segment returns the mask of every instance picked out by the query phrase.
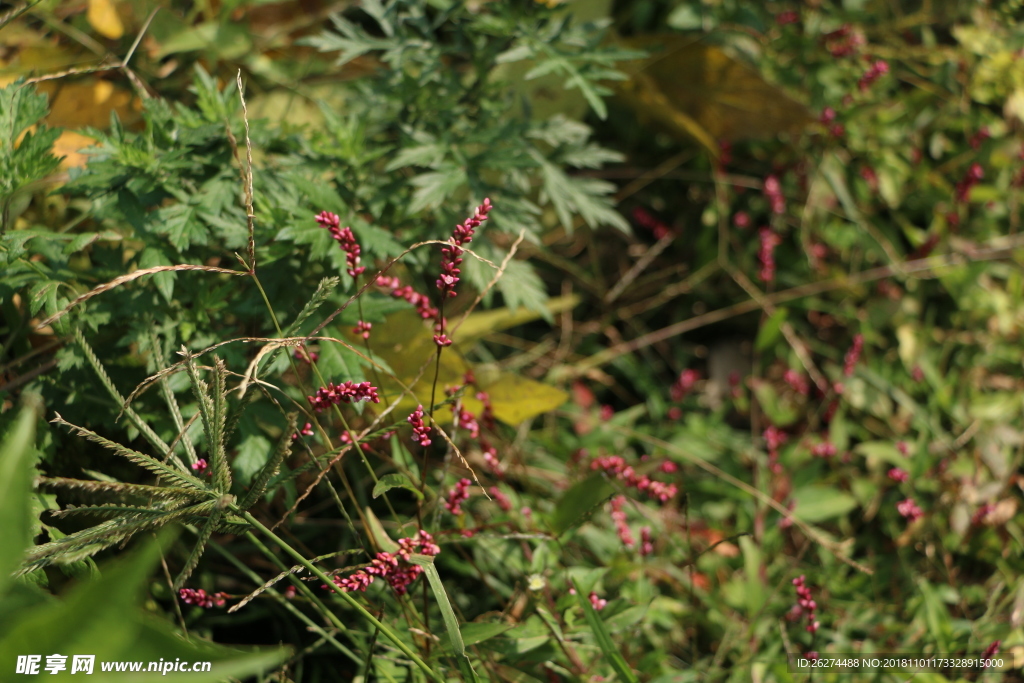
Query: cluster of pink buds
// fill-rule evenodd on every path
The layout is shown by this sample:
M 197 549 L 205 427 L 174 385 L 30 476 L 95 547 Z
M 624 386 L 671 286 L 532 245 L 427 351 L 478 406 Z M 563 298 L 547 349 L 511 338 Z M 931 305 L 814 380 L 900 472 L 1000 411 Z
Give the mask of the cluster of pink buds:
M 889 66 L 887 62 L 883 60 L 875 60 L 858 80 L 858 87 L 863 92 L 867 91 L 871 85 L 884 75 L 889 72 Z
M 957 184 L 955 190 L 955 197 L 958 202 L 964 202 L 968 201 L 972 188 L 980 182 L 984 177 L 984 171 L 981 165 L 977 163 L 972 163 L 966 175 Z
M 626 496 L 618 495 L 611 499 L 610 503 L 611 509 L 611 516 L 615 524 L 617 534 L 620 540 L 625 547 L 630 549 L 634 547 L 635 541 L 627 522 L 627 515 L 623 508 L 626 502 Z
M 626 464 L 625 460 L 619 456 L 598 456 L 591 463 L 591 470 L 603 470 L 606 474 L 616 477 L 626 485 L 635 488 L 653 498 L 665 503 L 679 491 L 674 484 L 668 484 L 652 479 L 646 475 L 637 475 L 633 467 Z
M 814 635 L 820 627 L 820 622 L 816 620 L 816 613 L 817 605 L 812 596 L 810 590 L 806 585 L 805 580 L 805 576 L 801 575 L 800 577 L 794 578 L 792 582 L 796 589 L 798 601 L 796 605 L 794 605 L 790 612 L 790 619 L 796 619 L 804 615 L 808 622 L 806 630 Z
M 848 350 L 844 358 L 844 375 L 848 377 L 852 376 L 856 365 L 860 358 L 863 347 L 863 334 L 855 334 L 852 345 Z
M 339 439 L 342 443 L 347 444 L 353 444 L 353 438 L 348 431 L 343 431 L 340 436 Z M 371 447 L 369 443 L 360 443 L 360 448 L 364 451 L 370 451 Z
M 341 247 L 346 253 L 347 271 L 350 276 L 355 278 L 365 272 L 365 267 L 359 266 L 361 250 L 350 227 L 340 228 L 340 217 L 334 213 L 323 211 L 314 218 L 323 227 L 327 228 L 334 240 L 338 242 Z
M 445 504 L 446 509 L 452 514 L 457 516 L 462 514 L 461 504 L 469 497 L 468 489 L 472 481 L 463 477 L 450 491 Z
M 818 457 L 827 458 L 835 456 L 837 452 L 837 449 L 835 445 L 829 441 L 823 441 L 813 446 L 811 450 L 812 455 Z
M 772 471 L 777 474 L 782 472 L 782 465 L 778 461 L 778 450 L 781 445 L 787 441 L 788 435 L 784 432 L 773 425 L 771 425 L 764 430 L 763 434 L 768 452 L 769 458 L 769 466 Z
M 765 178 L 763 186 L 763 193 L 768 200 L 773 214 L 779 215 L 785 212 L 785 202 L 782 193 L 781 184 L 778 177 L 774 175 L 770 175 Z
M 407 420 L 413 429 L 413 440 L 417 442 L 424 447 L 429 446 L 432 442 L 429 437 L 430 427 L 426 426 L 423 419 L 424 415 L 423 406 L 419 405 L 415 411 L 408 416 Z
M 808 395 L 809 391 L 809 383 L 807 379 L 803 374 L 791 369 L 787 369 L 784 374 L 783 379 L 794 391 L 802 395 Z
M 842 137 L 845 133 L 845 127 L 840 123 L 835 120 L 837 115 L 835 110 L 827 105 L 823 110 L 819 117 L 819 121 L 828 128 L 831 135 L 838 138 Z
M 990 503 L 985 503 L 979 507 L 979 508 L 974 514 L 971 521 L 972 525 L 980 525 L 990 513 L 996 509 L 994 504 Z
M 312 436 L 314 433 L 311 423 L 307 422 L 299 432 L 293 434 L 292 437 L 293 440 L 297 440 L 302 436 Z
M 592 591 L 589 595 L 589 600 L 591 604 L 594 609 L 599 611 L 603 609 L 607 604 L 607 600 L 599 597 L 597 593 Z
M 492 208 L 490 200 L 485 198 L 482 204 L 475 210 L 474 215 L 467 219 L 464 224 L 456 226 L 449 241 L 449 246 L 442 249 L 442 257 L 441 274 L 436 284 L 441 293 L 443 298 L 456 296 L 455 287 L 459 280 L 460 268 L 462 262 L 463 246 L 472 240 L 475 229 L 487 219 L 487 214 Z
M 675 383 L 670 387 L 670 395 L 673 401 L 680 401 L 691 392 L 697 382 L 700 378 L 700 374 L 697 370 L 687 369 L 681 372 L 679 377 Z
M 838 29 L 828 33 L 823 36 L 828 50 L 833 57 L 843 57 L 850 56 L 856 53 L 859 47 L 863 45 L 865 41 L 863 35 L 854 30 L 852 26 L 848 24 L 844 24 Z
M 750 227 L 751 223 L 751 219 L 748 213 L 744 211 L 737 211 L 733 216 L 733 225 L 741 229 L 746 229 Z
M 480 391 L 475 396 L 483 405 L 479 419 L 481 423 L 485 428 L 493 430 L 495 427 L 495 417 L 488 392 Z M 467 380 L 467 384 L 472 383 Z
M 481 446 L 484 460 L 488 467 L 496 476 L 500 478 L 504 476 L 504 469 L 497 457 L 497 449 L 484 439 L 481 438 Z
M 423 320 L 435 318 L 438 314 L 438 310 L 432 306 L 429 298 L 425 295 L 415 291 L 411 286 L 401 286 L 398 278 L 386 276 L 378 276 L 375 284 L 380 287 L 391 290 L 391 296 L 405 300 L 416 308 L 418 313 Z
M 209 469 L 209 465 L 206 459 L 199 459 L 191 466 L 196 474 L 205 474 L 208 476 L 212 475 L 212 471 Z
M 360 320 L 351 332 L 357 336 L 362 336 L 363 339 L 369 339 L 372 327 L 372 323 L 367 322 Z
M 632 216 L 635 222 L 641 227 L 651 231 L 654 237 L 659 240 L 671 234 L 671 229 L 664 223 L 651 214 L 649 211 L 642 207 L 635 207 L 632 212 Z
M 214 607 L 223 607 L 226 603 L 226 598 L 231 597 L 227 594 L 222 592 L 213 594 L 208 594 L 202 589 L 191 589 L 183 588 L 179 590 L 179 596 L 183 602 L 189 605 L 195 605 L 207 609 Z
M 972 149 L 978 150 L 984 141 L 990 138 L 991 134 L 987 126 L 983 126 L 970 138 L 969 143 Z
M 774 281 L 775 271 L 774 250 L 781 243 L 781 238 L 768 227 L 762 227 L 759 231 L 760 246 L 758 254 L 761 265 L 761 269 L 759 273 L 759 278 L 766 283 Z
M 297 360 L 301 360 L 309 364 L 318 360 L 318 353 L 307 351 L 303 346 L 295 349 L 293 355 Z
M 652 532 L 650 527 L 645 526 L 641 530 L 641 537 L 640 556 L 647 556 L 653 554 L 654 550 Z
M 344 578 L 334 576 L 333 583 L 346 592 L 363 591 L 378 577 L 385 579 L 398 595 L 406 594 L 409 585 L 424 571 L 422 567 L 408 562 L 410 556 L 415 553 L 431 556 L 439 555 L 440 549 L 434 542 L 432 535 L 425 531 L 419 531 L 415 536 L 401 539 L 398 543 L 399 547 L 396 553 L 380 552 L 369 565 Z
M 376 388 L 372 386 L 370 382 L 354 383 L 349 381 L 337 386 L 331 383 L 326 387 L 318 388 L 316 395 L 307 397 L 316 412 L 321 412 L 331 405 L 337 405 L 343 402 L 348 403 L 364 400 L 369 400 L 375 403 L 379 403 L 380 399 Z
M 793 10 L 788 10 L 782 12 L 775 16 L 776 25 L 782 26 L 799 22 L 799 14 Z
M 893 481 L 899 483 L 906 483 L 909 479 L 909 473 L 904 469 L 897 467 L 893 467 L 888 471 L 887 476 Z
M 872 193 L 878 192 L 878 186 L 879 182 L 878 177 L 874 169 L 869 166 L 863 166 L 860 170 L 860 174 L 867 184 Z
M 469 434 L 470 438 L 475 439 L 479 438 L 479 425 L 474 415 L 470 412 L 460 405 L 455 417 L 455 427 L 466 430 Z
M 513 505 L 509 497 L 496 486 L 492 486 L 488 491 L 490 495 L 498 505 L 504 512 L 508 512 L 512 510 Z
M 912 498 L 908 498 L 897 504 L 897 510 L 901 516 L 907 518 L 909 522 L 913 522 L 923 516 L 923 512 Z
M 909 446 L 906 441 L 901 440 L 896 442 L 896 447 L 899 453 L 905 457 L 909 456 Z

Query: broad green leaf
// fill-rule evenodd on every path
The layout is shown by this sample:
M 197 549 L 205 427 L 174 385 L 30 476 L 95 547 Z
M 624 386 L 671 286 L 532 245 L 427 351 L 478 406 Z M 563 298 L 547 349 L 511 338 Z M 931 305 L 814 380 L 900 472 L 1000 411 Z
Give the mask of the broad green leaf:
M 368 525 L 367 531 L 373 539 L 377 547 L 386 552 L 393 553 L 397 552 L 399 548 L 398 544 L 387 533 L 380 521 L 368 506 L 364 511 L 367 525 Z
M 771 383 L 763 380 L 751 380 L 752 388 L 755 396 L 771 423 L 781 427 L 787 426 L 795 422 L 800 417 L 800 411 L 788 395 L 784 398 L 780 396 Z
M 795 503 L 793 515 L 808 523 L 816 523 L 842 516 L 859 506 L 854 495 L 830 487 L 817 485 L 811 485 L 797 489 L 793 492 L 792 497 Z
M 32 459 L 34 450 L 36 407 L 33 402 L 27 402 L 20 410 L 13 423 L 0 442 L 0 527 L 3 531 L 0 535 L 0 595 L 2 595 L 21 559 L 32 540 L 31 532 L 30 503 L 33 470 Z
M 743 536 L 739 540 L 744 559 L 744 570 L 746 581 L 745 595 L 748 618 L 754 619 L 761 609 L 767 597 L 765 586 L 760 574 L 762 566 L 762 559 L 761 550 L 750 536 Z
M 415 554 L 409 557 L 409 561 L 422 567 L 432 590 L 435 600 L 442 615 L 451 647 L 461 672 L 466 681 L 478 681 L 477 677 L 470 661 L 465 652 L 465 646 L 459 625 L 442 582 L 433 561 L 433 557 Z
M 603 503 L 615 493 L 615 488 L 603 475 L 595 474 L 576 484 L 565 493 L 559 501 L 557 505 L 551 520 L 551 528 L 554 534 L 559 535 L 581 523 L 596 507 Z
M 755 350 L 762 351 L 770 347 L 778 340 L 781 335 L 781 329 L 782 325 L 786 320 L 788 313 L 787 309 L 780 307 L 760 326 L 755 342 Z
M 403 488 L 413 493 L 417 498 L 422 500 L 423 496 L 415 485 L 410 481 L 406 475 L 399 473 L 390 473 L 380 478 L 375 485 L 372 492 L 373 498 L 377 498 L 385 492 L 394 488 Z

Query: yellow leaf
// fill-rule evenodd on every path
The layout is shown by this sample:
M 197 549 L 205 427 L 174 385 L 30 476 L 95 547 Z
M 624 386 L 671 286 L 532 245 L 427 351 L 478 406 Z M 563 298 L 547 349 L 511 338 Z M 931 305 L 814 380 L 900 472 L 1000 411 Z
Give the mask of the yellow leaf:
M 92 127 L 103 129 L 109 127 L 111 111 L 116 111 L 122 123 L 129 124 L 137 119 L 141 102 L 127 90 L 120 88 L 109 81 L 101 79 L 89 81 L 61 83 L 51 81 L 40 84 L 40 91 L 51 95 L 51 105 L 50 112 L 46 119 L 47 124 L 56 127 L 69 128 Z
M 64 131 L 54 144 L 53 154 L 58 157 L 66 157 L 60 162 L 63 169 L 84 167 L 88 157 L 79 150 L 96 144 L 96 140 L 92 138 L 73 131 Z
M 124 33 L 124 26 L 115 8 L 112 0 L 88 0 L 87 21 L 99 34 L 107 38 L 115 40 L 121 38 Z
M 632 74 L 630 79 L 614 84 L 621 99 L 643 119 L 648 119 L 679 136 L 694 139 L 717 156 L 717 141 L 768 138 L 783 132 L 794 132 L 809 124 L 813 119 L 806 107 L 766 80 L 752 68 L 732 57 L 719 47 L 694 41 L 683 36 L 662 35 L 622 39 L 624 46 L 652 51 L 650 58 L 621 65 L 621 70 Z
M 384 323 L 374 325 L 371 341 L 374 356 L 384 360 L 404 384 L 411 385 L 421 367 L 433 358 L 436 348 L 431 324 L 422 322 L 413 310 L 392 314 Z M 568 399 L 568 394 L 556 388 L 509 372 L 490 372 L 487 367 L 474 368 L 478 386 L 489 394 L 495 417 L 505 423 L 514 426 L 559 406 Z M 456 332 L 456 344 L 444 350 L 441 356 L 435 400 L 442 401 L 447 387 L 462 384 L 466 373 L 471 367 L 458 352 L 459 337 Z M 399 412 L 409 413 L 419 404 L 429 406 L 435 369 L 434 363 L 430 362 L 420 379 L 411 388 L 414 397 L 405 396 L 399 403 Z M 381 392 L 392 401 L 401 391 L 400 385 L 388 376 L 380 374 Z M 474 392 L 468 390 L 463 398 L 466 409 L 478 415 L 483 405 L 473 397 Z M 434 418 L 443 423 L 451 420 L 451 410 L 436 410 Z M 362 348 L 362 340 L 357 340 L 349 334 L 356 348 Z M 367 377 L 376 380 L 371 371 L 367 371 Z

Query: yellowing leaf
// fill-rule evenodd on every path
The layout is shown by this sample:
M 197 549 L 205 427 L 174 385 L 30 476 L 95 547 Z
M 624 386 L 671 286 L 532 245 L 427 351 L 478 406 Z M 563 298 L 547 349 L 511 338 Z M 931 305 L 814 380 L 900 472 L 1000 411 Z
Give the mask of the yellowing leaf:
M 64 131 L 56 141 L 53 150 L 55 156 L 64 158 L 61 162 L 61 167 L 65 169 L 70 168 L 79 168 L 85 166 L 88 156 L 80 152 L 83 148 L 97 144 L 95 139 L 72 131 Z
M 663 35 L 622 39 L 625 46 L 644 49 L 653 53 L 651 57 L 621 66 L 621 70 L 633 74 L 629 80 L 614 84 L 620 97 L 643 119 L 649 119 L 679 136 L 695 139 L 712 153 L 717 154 L 717 139 L 731 140 L 769 138 L 782 132 L 797 131 L 813 120 L 807 109 L 776 86 L 766 81 L 754 69 L 735 59 L 718 47 L 694 41 L 683 36 Z
M 70 128 L 78 128 L 87 126 L 103 129 L 109 127 L 111 111 L 116 111 L 122 122 L 127 124 L 137 118 L 142 103 L 127 90 L 118 87 L 109 81 L 100 79 L 91 81 L 67 83 L 48 82 L 41 84 L 40 91 L 45 92 L 51 96 L 51 105 L 50 112 L 46 119 L 47 124 L 55 127 Z
M 124 33 L 124 26 L 115 8 L 112 0 L 88 0 L 87 21 L 99 34 L 107 38 L 115 40 L 121 38 Z
M 412 310 L 391 315 L 384 323 L 374 325 L 371 346 L 376 357 L 384 360 L 404 384 L 411 385 L 413 397 L 405 396 L 399 403 L 399 411 L 410 412 L 419 404 L 429 406 L 435 367 L 433 359 L 436 348 L 431 325 L 422 321 Z M 568 399 L 568 395 L 559 389 L 509 372 L 488 372 L 486 367 L 475 373 L 480 389 L 488 392 L 496 419 L 513 426 L 558 407 Z M 460 385 L 471 367 L 459 354 L 460 335 L 455 333 L 455 346 L 446 349 L 441 356 L 435 400 L 443 400 L 446 387 Z M 392 401 L 401 391 L 400 384 L 381 372 L 379 382 L 383 393 Z M 474 392 L 469 391 L 464 398 L 465 408 L 478 415 L 483 405 L 473 397 Z M 451 411 L 446 409 L 436 411 L 434 417 L 441 422 L 451 421 Z M 429 361 L 428 365 L 417 383 L 412 384 L 418 372 Z M 350 336 L 356 349 L 363 347 L 354 338 Z M 369 369 L 366 378 L 378 381 Z

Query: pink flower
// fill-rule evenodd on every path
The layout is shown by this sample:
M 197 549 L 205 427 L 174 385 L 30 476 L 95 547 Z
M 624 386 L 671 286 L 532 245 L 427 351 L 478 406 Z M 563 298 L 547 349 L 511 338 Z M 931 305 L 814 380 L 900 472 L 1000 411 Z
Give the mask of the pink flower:
M 923 516 L 923 512 L 912 498 L 908 498 L 897 504 L 897 510 L 899 514 L 908 519 L 909 522 L 913 522 Z
M 435 344 L 439 347 L 445 347 L 450 346 L 453 342 L 446 334 L 442 333 L 433 337 Z
M 595 610 L 602 610 L 607 604 L 607 600 L 600 598 L 596 592 L 591 592 L 589 595 L 589 600 L 591 604 Z
M 365 339 L 369 339 L 371 333 L 372 323 L 367 322 L 360 320 L 352 331 L 356 336 L 361 336 Z
M 889 64 L 883 60 L 878 60 L 873 62 L 866 72 L 861 76 L 858 82 L 859 89 L 863 92 L 868 90 L 871 85 L 889 71 Z
M 199 459 L 190 467 L 198 474 L 206 474 L 207 476 L 211 476 L 212 472 L 209 468 L 208 462 L 204 459 Z
M 335 386 L 332 382 L 326 387 L 319 388 L 316 395 L 307 397 L 316 412 L 321 412 L 331 405 L 337 405 L 343 402 L 348 403 L 356 401 L 368 400 L 377 403 L 381 402 L 376 388 L 372 386 L 370 382 L 354 383 L 348 380 L 343 384 Z
M 675 473 L 678 469 L 678 465 L 674 462 L 669 460 L 665 460 L 660 464 L 658 469 L 662 472 L 668 474 Z
M 638 476 L 632 466 L 626 465 L 625 460 L 619 456 L 599 456 L 591 462 L 591 470 L 602 470 L 610 476 L 614 476 L 628 486 L 633 487 L 651 497 L 665 503 L 679 491 L 674 484 L 668 484 L 650 479 L 647 475 Z
M 847 352 L 844 359 L 844 375 L 848 377 L 852 376 L 856 365 L 860 357 L 863 347 L 863 335 L 857 333 L 853 339 L 853 343 L 851 347 Z M 842 393 L 838 391 L 836 393 Z
M 312 436 L 314 433 L 311 423 L 307 422 L 299 432 L 292 435 L 293 440 L 296 440 L 300 438 L 300 434 L 304 436 Z
M 986 648 L 981 657 L 983 661 L 983 668 L 988 668 L 991 664 L 991 662 L 985 661 L 990 659 L 999 652 L 999 648 L 1001 644 L 1001 640 L 995 640 Z
M 816 620 L 816 613 L 817 605 L 812 596 L 810 589 L 806 585 L 805 578 L 802 574 L 800 577 L 793 579 L 793 585 L 796 586 L 797 596 L 797 603 L 794 607 L 793 613 L 798 616 L 802 615 L 805 616 L 808 623 L 806 630 L 813 634 L 820 628 L 820 622 Z
M 424 447 L 429 446 L 432 442 L 429 436 L 430 428 L 426 426 L 423 419 L 424 413 L 422 404 L 406 419 L 413 428 L 413 440 L 417 442 Z
M 464 224 L 456 226 L 449 241 L 449 246 L 442 249 L 442 256 L 441 273 L 436 283 L 438 288 L 442 293 L 442 297 L 456 296 L 455 288 L 459 280 L 462 250 L 463 246 L 472 240 L 475 230 L 483 221 L 487 220 L 487 214 L 492 208 L 490 200 L 485 198 L 483 202 L 475 211 L 473 216 L 466 220 Z
M 807 378 L 802 374 L 792 369 L 787 369 L 784 374 L 783 379 L 793 390 L 800 394 L 805 395 L 809 394 L 809 384 Z
M 673 401 L 679 401 L 689 393 L 691 392 L 697 382 L 700 378 L 700 374 L 697 370 L 687 369 L 681 372 L 678 380 L 674 383 L 670 389 L 670 395 Z
M 773 214 L 779 215 L 785 212 L 785 202 L 782 193 L 781 184 L 777 176 L 770 175 L 765 178 L 763 188 L 763 194 L 768 200 Z
M 350 227 L 339 228 L 341 218 L 336 214 L 324 211 L 315 217 L 316 221 L 323 227 L 327 228 L 332 236 L 346 253 L 347 271 L 354 279 L 364 272 L 366 268 L 359 265 L 361 250 Z
M 460 406 L 459 410 L 456 413 L 455 425 L 457 428 L 464 429 L 469 432 L 470 438 L 475 439 L 479 438 L 479 425 L 476 420 L 474 415 L 464 408 Z
M 493 486 L 488 491 L 490 495 L 504 512 L 509 512 L 512 508 L 512 503 L 508 496 L 501 491 L 497 486 Z
M 759 231 L 760 247 L 758 255 L 761 265 L 761 269 L 759 273 L 759 278 L 764 282 L 773 282 L 775 275 L 774 249 L 781 243 L 781 238 L 768 227 L 762 227 Z
M 652 533 L 650 527 L 645 526 L 641 530 L 641 539 L 640 556 L 646 556 L 651 555 L 654 551 Z
M 743 211 L 737 211 L 733 217 L 733 223 L 737 228 L 746 229 L 750 227 L 751 221 L 749 214 Z
M 825 441 L 813 446 L 811 450 L 812 455 L 819 457 L 826 458 L 834 456 L 837 451 L 836 447 L 832 442 Z
M 300 347 L 295 349 L 293 354 L 294 358 L 301 360 L 309 364 L 318 360 L 318 354 L 315 352 L 309 352 L 304 348 Z
M 958 202 L 967 202 L 972 188 L 984 178 L 984 171 L 982 166 L 977 163 L 972 163 L 966 175 L 958 183 L 955 190 L 955 195 Z
M 901 468 L 895 467 L 888 470 L 888 477 L 892 480 L 899 483 L 904 483 L 908 481 L 909 477 L 909 473 Z
M 462 514 L 461 504 L 469 497 L 468 489 L 472 481 L 463 477 L 450 491 L 445 504 L 446 509 L 452 514 L 457 516 Z
M 183 588 L 179 590 L 179 596 L 187 605 L 195 605 L 207 609 L 215 606 L 222 607 L 226 605 L 226 598 L 231 597 L 227 594 L 222 592 L 214 594 L 208 594 L 202 589 L 193 589 Z
M 611 514 L 616 527 L 617 534 L 623 545 L 627 548 L 634 548 L 635 542 L 626 520 L 626 514 L 623 508 L 626 501 L 626 496 L 619 495 L 612 498 L 610 504 L 612 509 Z
M 409 585 L 424 571 L 420 565 L 413 565 L 408 562 L 410 556 L 415 553 L 431 556 L 439 555 L 440 549 L 433 541 L 433 537 L 427 531 L 420 531 L 412 537 L 399 540 L 399 549 L 395 553 L 379 552 L 368 566 L 344 578 L 337 576 L 333 577 L 333 583 L 346 592 L 363 591 L 378 577 L 386 580 L 399 596 L 406 593 Z

